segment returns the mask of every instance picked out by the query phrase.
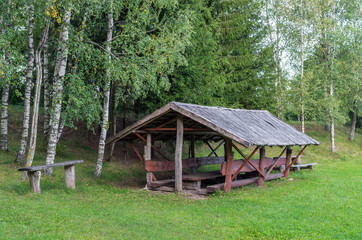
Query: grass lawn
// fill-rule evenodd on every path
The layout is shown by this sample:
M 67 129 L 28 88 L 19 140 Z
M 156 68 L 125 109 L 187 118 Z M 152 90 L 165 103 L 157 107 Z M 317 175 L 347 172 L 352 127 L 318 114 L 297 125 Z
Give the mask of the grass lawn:
M 125 164 L 118 162 L 105 163 L 102 178 L 98 180 L 92 177 L 96 158 L 96 151 L 82 145 L 78 138 L 73 141 L 61 142 L 57 154 L 57 161 L 84 159 L 85 163 L 76 166 L 76 190 L 72 191 L 65 188 L 63 168 L 55 168 L 53 180 L 43 174 L 41 182 L 42 195 L 30 193 L 29 183 L 21 181 L 21 173 L 17 171 L 18 166 L 13 163 L 18 147 L 21 122 L 21 108 L 12 107 L 10 114 L 10 143 L 8 153 L 0 153 L 0 239 L 362 239 L 362 208 L 361 204 L 362 156 L 362 137 L 358 133 L 353 144 L 347 140 L 349 130 L 342 127 L 338 129 L 336 137 L 337 153 L 331 154 L 329 150 L 329 135 L 316 124 L 307 124 L 307 134 L 322 142 L 320 146 L 307 148 L 303 157 L 303 162 L 318 162 L 313 172 L 305 170 L 291 174 L 292 181 L 282 179 L 266 183 L 263 188 L 252 186 L 234 189 L 228 194 L 217 192 L 205 200 L 193 200 L 181 194 L 163 194 L 145 191 L 133 186 L 131 181 L 146 177 L 140 163 Z M 44 148 L 40 141 L 34 165 L 43 164 L 45 160 Z M 270 151 L 275 155 L 282 150 L 278 148 L 267 148 L 267 156 Z M 127 182 L 126 187 L 120 187 L 122 182 Z M 202 147 L 199 152 L 207 150 Z

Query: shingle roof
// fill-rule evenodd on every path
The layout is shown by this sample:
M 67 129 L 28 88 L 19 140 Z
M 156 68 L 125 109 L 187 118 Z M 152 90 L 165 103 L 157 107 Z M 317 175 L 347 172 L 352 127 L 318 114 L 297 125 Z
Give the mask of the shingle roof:
M 162 108 L 147 116 L 108 139 L 107 143 L 117 141 L 125 137 L 140 128 L 160 117 L 173 112 L 183 115 L 199 123 L 221 135 L 237 142 L 247 147 L 254 145 L 259 146 L 280 146 L 303 145 L 319 145 L 320 143 L 286 123 L 280 120 L 267 111 L 263 110 L 248 110 L 203 106 L 191 104 L 175 102 L 171 102 Z

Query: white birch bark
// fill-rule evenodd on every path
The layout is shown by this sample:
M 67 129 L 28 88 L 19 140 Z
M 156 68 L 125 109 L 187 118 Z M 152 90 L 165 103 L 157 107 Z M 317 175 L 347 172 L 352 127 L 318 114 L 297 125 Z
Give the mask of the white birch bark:
M 50 23 L 50 17 L 49 19 L 48 17 L 47 22 L 42 35 L 42 38 L 37 47 L 35 53 L 35 59 L 37 75 L 36 80 L 35 94 L 34 97 L 33 112 L 30 138 L 29 149 L 27 158 L 26 163 L 26 167 L 30 167 L 32 164 L 35 153 L 37 136 L 38 119 L 39 113 L 39 106 L 41 90 L 42 76 L 41 50 L 41 49 L 43 45 L 46 40 L 49 29 Z M 28 173 L 24 171 L 22 176 L 23 176 L 24 181 L 27 177 L 26 174 Z
M 58 138 L 58 134 L 60 117 L 62 102 L 63 81 L 65 76 L 68 56 L 68 49 L 69 29 L 68 31 L 70 21 L 71 13 L 69 9 L 67 9 L 62 20 L 63 24 L 62 29 L 60 35 L 60 43 L 57 50 L 57 57 L 53 80 L 52 108 L 53 112 L 51 116 L 51 123 L 49 131 L 49 135 L 47 151 L 46 164 L 50 164 L 54 163 L 56 152 L 56 147 Z M 45 173 L 52 176 L 52 169 L 50 168 L 45 171 Z
M 94 172 L 94 176 L 96 177 L 100 177 L 101 175 L 105 149 L 105 142 L 106 138 L 108 121 L 109 109 L 110 87 L 110 70 L 111 69 L 107 68 L 106 73 L 106 85 L 104 89 L 103 115 L 103 119 L 102 124 L 100 137 L 99 142 L 98 157 L 96 163 L 96 167 Z M 108 22 L 107 43 L 106 50 L 107 52 L 111 52 L 111 45 L 113 29 L 113 0 L 111 0 L 108 15 Z M 109 56 L 109 64 L 111 61 L 111 56 Z
M 34 21 L 34 5 L 32 0 L 29 6 L 30 17 L 29 21 L 28 40 L 28 63 L 27 68 L 26 81 L 24 99 L 24 109 L 23 124 L 23 128 L 22 135 L 20 143 L 20 147 L 15 161 L 20 164 L 24 163 L 27 144 L 28 142 L 29 130 L 30 108 L 31 91 L 34 63 L 34 39 L 33 35 Z
M 1 119 L 1 124 L 0 135 L 1 133 L 0 140 L 0 150 L 3 151 L 8 151 L 8 109 L 9 89 L 9 84 L 10 83 L 6 82 L 3 87 L 2 92 L 2 100 Z
M 333 38 L 333 42 L 332 61 L 331 66 L 330 93 L 331 98 L 333 99 L 334 95 L 334 90 L 333 81 L 334 75 L 333 77 L 334 71 L 334 67 L 335 49 L 335 16 L 336 4 L 334 1 L 333 10 L 333 31 L 334 33 Z M 331 142 L 331 150 L 334 154 L 335 150 L 335 135 L 334 116 L 333 106 L 334 107 L 333 105 L 330 110 L 331 126 L 330 130 Z
M 50 119 L 49 107 L 50 95 L 49 70 L 49 46 L 47 42 L 45 42 L 43 47 L 44 51 L 43 60 L 44 64 L 43 69 L 43 78 L 44 98 L 44 115 L 43 132 L 43 136 L 44 142 L 48 142 Z
M 8 110 L 9 90 L 10 86 L 8 81 L 5 82 L 2 91 L 2 101 L 1 114 L 0 121 L 1 125 L 0 130 L 0 150 L 3 151 L 8 151 Z M 10 12 L 11 1 L 8 1 L 8 14 L 9 16 Z M 8 54 L 9 53 L 5 52 L 5 61 L 8 61 Z M 6 34 L 5 31 L 5 26 L 2 30 L 2 34 Z

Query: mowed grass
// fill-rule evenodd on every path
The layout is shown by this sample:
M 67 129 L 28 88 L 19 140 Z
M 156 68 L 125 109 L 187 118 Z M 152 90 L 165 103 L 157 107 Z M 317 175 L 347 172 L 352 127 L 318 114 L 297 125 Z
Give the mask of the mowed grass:
M 182 194 L 163 194 L 144 191 L 134 184 L 139 178 L 144 179 L 144 172 L 141 164 L 118 162 L 105 163 L 101 180 L 92 177 L 96 158 L 96 151 L 82 144 L 82 136 L 60 143 L 56 161 L 63 161 L 77 159 L 84 159 L 85 163 L 76 166 L 76 190 L 68 190 L 64 185 L 63 169 L 55 167 L 53 180 L 43 175 L 41 181 L 42 195 L 30 193 L 29 183 L 21 181 L 21 174 L 17 170 L 18 166 L 13 163 L 18 146 L 21 121 L 21 107 L 11 107 L 10 121 L 17 123 L 10 127 L 10 152 L 0 154 L 0 239 L 362 239 L 361 182 L 362 169 L 361 165 L 362 141 L 361 135 L 357 135 L 353 144 L 348 141 L 348 129 L 342 127 L 337 130 L 336 141 L 338 153 L 334 154 L 330 153 L 329 136 L 318 124 L 308 124 L 307 133 L 321 142 L 320 146 L 307 148 L 303 157 L 303 162 L 317 162 L 318 164 L 313 171 L 305 170 L 291 174 L 292 181 L 283 179 L 265 183 L 264 187 L 249 186 L 233 189 L 228 195 L 218 192 L 205 200 L 194 200 Z M 39 141 L 35 164 L 44 164 L 45 158 L 44 145 Z M 280 148 L 267 149 L 267 155 L 276 156 L 281 152 Z M 199 154 L 208 152 L 204 146 L 200 146 L 198 150 Z

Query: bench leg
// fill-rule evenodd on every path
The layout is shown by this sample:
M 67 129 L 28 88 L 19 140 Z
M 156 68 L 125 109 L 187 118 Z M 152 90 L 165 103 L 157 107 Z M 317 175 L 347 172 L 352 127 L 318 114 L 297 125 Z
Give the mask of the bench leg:
M 73 165 L 69 166 L 65 166 L 64 168 L 65 172 L 65 183 L 67 187 L 71 189 L 75 189 L 75 166 Z
M 31 191 L 37 193 L 41 193 L 40 183 L 41 173 L 40 171 L 28 171 L 28 175 L 30 184 Z

